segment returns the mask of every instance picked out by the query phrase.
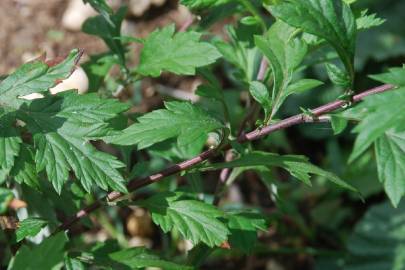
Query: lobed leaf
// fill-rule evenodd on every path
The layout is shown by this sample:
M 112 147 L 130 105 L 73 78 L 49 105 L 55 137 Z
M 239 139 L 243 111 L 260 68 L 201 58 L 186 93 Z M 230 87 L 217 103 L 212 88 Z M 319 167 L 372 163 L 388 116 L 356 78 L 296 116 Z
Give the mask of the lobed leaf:
M 199 41 L 201 37 L 201 34 L 196 32 L 180 32 L 175 34 L 175 25 L 171 25 L 155 31 L 149 35 L 144 44 L 140 57 L 140 63 L 136 71 L 140 74 L 146 76 L 158 77 L 164 71 L 185 75 L 194 75 L 196 68 L 205 66 L 213 63 L 221 56 L 217 49 L 208 43 Z
M 124 248 L 120 247 L 116 242 L 109 240 L 103 243 L 96 243 L 89 252 L 84 252 L 76 258 L 74 257 L 68 257 L 69 264 L 81 265 L 85 269 L 84 265 L 104 269 L 136 269 L 155 268 L 171 270 L 190 270 L 195 268 L 166 260 L 160 257 L 150 250 L 144 247 Z
M 393 205 L 397 207 L 401 199 L 405 194 L 405 129 L 399 130 L 392 129 L 388 131 L 375 142 L 375 149 L 379 179 L 383 183 L 385 191 L 390 199 Z
M 357 223 L 353 232 L 347 242 L 347 248 L 350 254 L 343 269 L 351 270 L 382 269 L 387 269 L 398 270 L 403 269 L 405 262 L 405 258 L 403 255 L 405 252 L 405 214 L 404 216 L 405 207 L 404 203 L 399 204 L 397 209 L 393 208 L 387 203 L 383 203 L 372 207 L 368 210 L 362 219 Z
M 391 68 L 386 72 L 381 74 L 371 75 L 369 77 L 377 81 L 388 84 L 392 84 L 396 86 L 399 86 L 404 87 L 405 85 L 405 67 L 393 67 L 395 68 Z
M 308 33 L 324 39 L 332 45 L 339 55 L 352 81 L 354 77 L 354 59 L 356 39 L 356 20 L 350 8 L 347 4 L 340 0 L 287 0 L 280 1 L 276 4 L 266 6 L 273 16 L 287 23 Z
M 19 132 L 13 126 L 15 119 L 14 113 L 8 113 L 0 107 L 0 183 L 2 183 L 13 168 L 16 159 L 20 151 L 20 146 L 22 142 Z
M 357 18 L 356 21 L 357 28 L 358 30 L 367 29 L 382 25 L 386 20 L 384 19 L 382 19 L 376 16 L 376 14 L 367 14 L 368 10 L 367 9 L 362 11 L 361 12 L 360 17 Z
M 286 90 L 292 79 L 293 73 L 302 61 L 307 53 L 307 45 L 303 40 L 292 36 L 296 29 L 281 21 L 278 21 L 272 25 L 266 37 L 259 36 L 255 36 L 255 44 L 269 61 L 273 74 L 273 89 L 271 94 L 272 114 L 273 116 L 278 110 L 287 96 Z
M 0 106 L 4 108 L 10 108 L 17 109 L 24 101 L 23 99 L 19 99 L 19 97 L 34 93 L 46 92 L 50 88 L 52 87 L 62 80 L 67 78 L 72 72 L 80 54 L 78 50 L 72 50 L 66 59 L 62 62 L 54 66 L 49 66 L 45 63 L 39 60 L 32 61 L 23 65 L 5 79 L 0 82 Z
M 229 241 L 232 248 L 236 248 L 241 250 L 246 253 L 250 253 L 256 245 L 257 241 L 257 231 L 261 230 L 266 232 L 267 228 L 267 221 L 261 214 L 250 211 L 231 211 L 227 212 L 228 216 L 228 227 L 230 231 Z
M 50 180 L 58 193 L 60 193 L 63 185 L 68 179 L 69 168 L 73 170 L 85 189 L 90 192 L 92 185 L 97 185 L 106 190 L 110 187 L 115 190 L 126 191 L 124 180 L 117 169 L 125 166 L 111 155 L 98 151 L 90 144 L 89 140 L 96 139 L 101 139 L 112 131 L 109 121 L 129 107 L 112 99 L 102 99 L 93 94 L 81 96 L 71 92 L 66 92 L 59 95 L 33 101 L 20 109 L 17 116 L 27 123 L 28 130 L 32 133 L 36 149 L 35 158 L 37 172 L 45 169 Z
M 384 186 L 385 190 L 393 205 L 397 206 L 400 200 L 405 193 L 404 183 L 405 175 L 405 169 L 403 165 L 405 153 L 403 122 L 405 124 L 405 115 L 403 112 L 405 101 L 405 88 L 400 86 L 405 85 L 403 78 L 405 74 L 405 68 L 392 68 L 386 73 L 370 76 L 374 79 L 386 83 L 395 85 L 401 87 L 394 91 L 390 91 L 367 97 L 359 104 L 353 108 L 340 114 L 339 117 L 350 119 L 360 120 L 360 122 L 353 130 L 357 135 L 352 152 L 349 158 L 349 163 L 360 157 L 373 143 L 375 146 L 375 151 L 376 155 L 379 180 Z
M 12 260 L 8 268 L 10 270 L 16 270 L 39 269 L 53 269 L 63 261 L 64 247 L 68 239 L 64 233 L 59 233 L 51 237 L 47 238 L 38 245 L 31 248 L 24 244 L 18 251 L 15 256 Z
M 361 121 L 353 130 L 358 135 L 355 141 L 354 148 L 349 160 L 352 161 L 357 158 L 373 144 L 377 139 L 385 134 L 389 130 L 401 125 L 405 120 L 405 116 L 403 112 L 403 105 L 405 101 L 405 88 L 400 88 L 400 89 L 383 93 L 365 98 L 363 102 L 356 106 L 355 109 L 342 114 L 353 118 L 352 112 L 361 112 L 361 115 L 357 114 Z
M 12 169 L 9 174 L 11 176 L 15 179 L 14 180 L 21 184 L 24 183 L 29 186 L 35 189 L 39 189 L 40 184 L 39 183 L 39 179 L 34 160 L 34 150 L 32 146 L 26 144 L 22 144 L 14 165 Z
M 261 34 L 262 31 L 260 27 L 248 26 L 241 24 L 236 28 L 232 26 L 227 26 L 226 28 L 229 41 L 217 39 L 212 41 L 215 46 L 223 56 L 225 60 L 233 66 L 233 69 L 230 74 L 235 81 L 243 81 L 248 84 L 257 78 L 258 69 L 261 59 L 260 51 L 254 45 L 253 35 L 257 34 Z
M 139 203 L 141 206 L 145 207 L 151 212 L 153 221 L 163 229 L 164 233 L 174 229 L 178 230 L 184 238 L 190 240 L 194 245 L 202 242 L 211 247 L 218 246 L 222 244 L 227 238 L 229 231 L 225 225 L 218 219 L 225 216 L 223 213 L 212 205 L 200 201 L 188 199 L 181 199 L 181 195 L 174 193 L 161 193 Z
M 116 136 L 112 136 L 106 141 L 120 145 L 129 145 L 138 144 L 138 149 L 142 149 L 171 138 L 177 138 L 177 142 L 179 146 L 183 146 L 195 143 L 197 141 L 201 143 L 206 140 L 209 132 L 214 131 L 218 129 L 223 128 L 223 124 L 209 115 L 202 109 L 188 102 L 180 102 L 174 101 L 172 102 L 165 102 L 166 109 L 155 110 L 138 118 L 136 123 L 126 129 Z
M 29 236 L 34 236 L 38 234 L 42 228 L 46 226 L 48 222 L 45 220 L 37 218 L 27 218 L 19 223 L 19 227 L 16 232 L 16 241 L 19 242 L 25 238 Z

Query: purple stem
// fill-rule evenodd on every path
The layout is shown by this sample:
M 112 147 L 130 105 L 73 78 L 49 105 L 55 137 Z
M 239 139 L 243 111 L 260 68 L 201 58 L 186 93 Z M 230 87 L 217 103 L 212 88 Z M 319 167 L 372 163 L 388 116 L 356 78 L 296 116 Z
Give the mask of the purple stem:
M 190 168 L 212 157 L 216 156 L 219 152 L 217 149 L 210 149 L 203 152 L 197 156 L 189 160 L 176 164 L 157 173 L 140 179 L 134 179 L 129 182 L 128 189 L 131 192 L 148 185 L 159 181 L 168 176 L 173 175 Z M 288 127 L 306 122 L 305 115 L 303 114 L 299 114 L 283 120 L 277 123 L 260 128 L 246 134 L 242 134 L 238 139 L 239 144 L 259 139 L 274 132 Z M 79 211 L 67 220 L 59 227 L 57 231 L 68 230 L 74 223 L 87 216 L 91 213 L 104 205 L 103 201 L 114 201 L 126 195 L 115 191 L 110 193 L 104 198 L 102 198 L 89 206 Z M 343 100 L 337 100 L 314 109 L 310 111 L 316 116 L 319 116 L 342 108 L 348 103 Z M 370 89 L 353 97 L 353 102 L 356 103 L 368 96 L 395 89 L 393 85 L 386 84 L 375 88 Z M 227 150 L 231 148 L 229 144 L 221 148 L 221 150 Z

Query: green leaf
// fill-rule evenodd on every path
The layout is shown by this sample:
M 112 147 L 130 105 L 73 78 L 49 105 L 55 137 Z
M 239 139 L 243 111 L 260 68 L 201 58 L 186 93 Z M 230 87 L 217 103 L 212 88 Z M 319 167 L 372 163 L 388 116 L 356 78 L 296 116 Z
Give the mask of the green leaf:
M 381 269 L 400 270 L 404 268 L 405 262 L 405 213 L 405 203 L 399 204 L 397 209 L 393 208 L 389 203 L 384 203 L 372 207 L 368 210 L 363 218 L 357 223 L 353 232 L 347 243 L 347 248 L 351 256 L 343 268 L 346 270 L 373 270 Z
M 267 109 L 270 104 L 270 96 L 266 86 L 262 83 L 258 81 L 254 81 L 250 83 L 249 91 L 254 99 L 260 104 L 265 107 L 266 107 Z
M 245 25 L 256 25 L 260 24 L 260 22 L 257 17 L 251 16 L 246 16 L 248 17 L 243 17 L 240 22 Z
M 88 0 L 90 4 L 98 10 L 102 14 L 97 16 L 89 18 L 83 23 L 82 27 L 82 31 L 88 34 L 97 36 L 103 39 L 103 40 L 113 53 L 118 56 L 120 63 L 125 66 L 126 61 L 125 58 L 125 49 L 122 42 L 119 38 L 121 34 L 121 26 L 127 12 L 125 7 L 120 8 L 116 13 L 113 13 L 111 9 L 106 5 L 104 0 Z
M 402 131 L 392 129 L 388 131 L 375 142 L 375 151 L 377 162 L 378 175 L 381 182 L 383 183 L 385 191 L 393 204 L 396 208 L 405 192 L 405 129 L 400 130 Z
M 100 87 L 102 83 L 111 69 L 114 65 L 119 63 L 118 59 L 113 54 L 109 53 L 105 53 L 103 54 L 95 55 L 91 55 L 89 61 L 85 62 L 81 66 L 85 71 L 89 79 L 89 87 L 90 91 L 97 91 Z
M 50 67 L 42 61 L 36 60 L 25 64 L 18 68 L 16 71 L 0 82 L 0 107 L 10 107 L 17 109 L 25 100 L 17 98 L 19 97 L 34 93 L 46 92 L 50 88 L 54 86 L 59 81 L 68 77 L 71 73 L 79 56 L 79 50 L 73 50 L 65 60 L 57 65 Z
M 224 99 L 222 92 L 216 87 L 212 85 L 199 85 L 195 93 L 197 95 L 202 97 L 211 98 L 220 101 Z
M 109 5 L 107 4 L 105 0 L 82 0 L 85 2 L 83 3 L 88 3 L 99 13 L 110 23 L 113 25 L 114 24 L 110 17 L 113 13 L 113 11 Z
M 404 184 L 405 170 L 403 163 L 405 154 L 403 122 L 405 124 L 405 116 L 403 112 L 403 106 L 405 103 L 405 88 L 401 88 L 367 97 L 359 104 L 353 108 L 342 113 L 338 116 L 361 121 L 353 130 L 358 135 L 355 141 L 353 150 L 349 158 L 349 163 L 360 157 L 374 142 L 377 161 L 378 174 L 380 182 L 383 183 L 385 190 L 393 205 L 396 206 L 405 192 Z
M 33 147 L 26 144 L 22 144 L 20 151 L 17 158 L 16 158 L 14 166 L 10 173 L 14 180 L 21 184 L 24 183 L 29 186 L 35 189 L 39 189 L 40 184 L 39 183 L 38 173 L 37 173 L 35 164 L 34 159 L 34 152 Z
M 348 89 L 350 88 L 352 83 L 351 80 L 350 76 L 345 71 L 341 69 L 337 66 L 331 63 L 328 63 L 324 66 L 326 66 L 327 73 L 332 83 L 343 88 L 344 89 Z
M 347 118 L 346 120 L 345 118 L 335 115 L 330 115 L 331 123 L 332 128 L 334 132 L 334 135 L 338 135 L 339 134 L 345 130 L 348 124 Z
M 207 82 L 206 84 L 199 85 L 196 91 L 195 90 L 195 94 L 200 96 L 202 97 L 211 98 L 218 101 L 223 102 L 224 102 L 224 96 L 220 82 L 218 80 L 212 71 L 211 71 L 206 68 L 200 68 L 198 71 L 198 75 L 202 76 Z
M 357 30 L 358 29 L 359 30 L 367 29 L 382 25 L 382 24 L 387 20 L 376 17 L 376 14 L 367 14 L 368 10 L 366 9 L 367 10 L 362 10 L 361 13 L 360 17 L 356 19 Z
M 15 177 L 15 170 L 13 168 L 16 157 L 20 152 L 21 139 L 18 132 L 14 127 L 16 119 L 15 110 L 20 108 L 27 101 L 18 97 L 34 93 L 47 91 L 59 81 L 68 77 L 74 68 L 80 54 L 78 50 L 73 50 L 64 61 L 54 66 L 50 67 L 45 63 L 39 60 L 33 61 L 23 65 L 5 79 L 0 84 L 0 115 L 0 182 L 3 181 L 5 176 L 9 175 L 12 169 Z M 19 167 L 21 164 L 21 160 L 25 158 L 25 154 L 17 158 L 20 160 Z M 21 182 L 21 174 L 17 180 Z
M 383 83 L 392 84 L 398 86 L 405 86 L 405 67 L 398 68 L 397 66 L 396 68 L 391 68 L 385 73 L 374 75 L 370 75 L 369 77 L 375 80 Z
M 83 263 L 77 259 L 68 257 L 66 255 L 64 262 L 64 266 L 66 269 L 67 270 L 84 270 L 86 269 Z
M 212 205 L 200 201 L 189 199 L 181 199 L 181 194 L 171 193 L 160 193 L 138 204 L 145 207 L 151 212 L 153 221 L 163 229 L 164 233 L 174 229 L 178 230 L 183 237 L 189 240 L 194 244 L 202 242 L 211 247 L 218 246 L 224 242 L 227 238 L 229 231 L 225 225 L 218 219 L 225 216 L 223 213 Z
M 132 269 L 144 269 L 145 267 L 150 268 L 154 267 L 162 269 L 173 270 L 188 270 L 193 269 L 193 267 L 181 265 L 176 263 L 164 260 L 153 254 L 145 248 L 141 247 L 127 249 L 120 251 L 108 254 L 109 259 L 120 264 L 126 265 Z
M 227 213 L 228 217 L 228 227 L 230 230 L 231 234 L 229 237 L 229 241 L 232 248 L 237 248 L 246 253 L 250 253 L 256 245 L 257 241 L 257 230 L 267 231 L 267 222 L 265 218 L 261 215 L 257 213 L 250 211 L 251 212 L 243 211 L 232 211 Z
M 180 32 L 175 34 L 175 27 L 173 24 L 162 29 L 157 30 L 150 34 L 145 41 L 140 57 L 140 63 L 136 71 L 140 74 L 146 76 L 158 77 L 164 71 L 185 75 L 194 75 L 196 68 L 205 66 L 213 63 L 221 56 L 217 49 L 208 43 L 199 41 L 201 37 L 201 34 L 196 32 Z
M 108 269 L 142 269 L 155 268 L 171 270 L 190 270 L 195 268 L 162 259 L 151 251 L 143 247 L 139 247 L 122 249 L 115 241 L 107 240 L 106 242 L 98 243 L 92 248 L 90 252 L 86 252 L 74 259 L 76 263 L 81 261 L 78 260 L 83 260 L 83 263 L 93 266 L 98 266 L 103 269 L 107 268 Z M 71 261 L 74 258 L 70 258 Z
M 42 228 L 46 226 L 48 222 L 45 220 L 37 218 L 27 218 L 19 223 L 19 227 L 16 232 L 16 241 L 19 242 L 30 235 L 32 237 L 38 234 L 41 230 Z
M 5 176 L 9 174 L 14 165 L 15 160 L 19 153 L 22 141 L 17 130 L 13 126 L 15 119 L 14 114 L 7 112 L 0 108 L 0 184 L 4 181 Z
M 350 163 L 357 158 L 373 144 L 377 139 L 385 134 L 390 129 L 403 125 L 405 119 L 405 115 L 403 112 L 403 106 L 405 103 L 405 88 L 401 88 L 394 91 L 390 91 L 376 95 L 367 97 L 353 109 L 343 113 L 342 115 L 352 118 L 353 114 L 357 114 L 361 121 L 353 130 L 358 135 L 355 141 L 354 148 L 349 160 Z
M 181 0 L 180 3 L 186 6 L 191 9 L 196 10 L 205 9 L 215 7 L 224 4 L 228 2 L 231 2 L 231 0 Z
M 263 108 L 265 112 L 265 118 L 267 119 L 269 112 L 271 109 L 271 102 L 269 93 L 267 87 L 262 83 L 258 81 L 254 81 L 250 83 L 249 91 L 252 96 Z
M 262 33 L 261 28 L 256 26 L 248 26 L 241 24 L 236 28 L 230 25 L 226 27 L 228 37 L 229 41 L 226 41 L 218 39 L 213 40 L 213 43 L 223 56 L 225 60 L 233 66 L 231 72 L 232 79 L 238 82 L 243 81 L 248 84 L 257 78 L 258 68 L 262 58 L 258 49 L 254 45 L 253 35 Z
M 84 95 L 78 95 L 72 92 L 65 92 L 55 96 L 49 96 L 43 99 L 32 101 L 18 111 L 18 117 L 26 123 L 29 131 L 33 134 L 33 138 L 36 149 L 35 159 L 37 171 L 45 169 L 50 180 L 58 193 L 60 193 L 63 185 L 68 179 L 69 169 L 73 171 L 85 189 L 90 192 L 93 183 L 106 190 L 110 187 L 115 190 L 126 192 L 124 180 L 117 169 L 125 165 L 110 155 L 99 151 L 88 141 L 96 139 L 101 139 L 112 131 L 109 121 L 113 119 L 120 113 L 127 110 L 128 106 L 112 99 L 101 99 L 94 94 Z
M 199 139 L 195 140 L 192 144 L 184 145 L 179 146 L 176 139 L 170 139 L 156 144 L 148 148 L 149 153 L 156 157 L 161 157 L 175 163 L 190 159 L 201 153 L 206 142 L 206 138 L 200 137 Z
M 289 85 L 286 91 L 286 95 L 289 96 L 287 95 L 302 93 L 306 91 L 310 90 L 319 86 L 323 85 L 323 82 L 313 79 L 301 79 Z
M 209 132 L 222 128 L 224 127 L 219 121 L 209 115 L 202 109 L 188 102 L 165 102 L 166 109 L 155 110 L 138 118 L 138 122 L 124 130 L 120 135 L 107 138 L 108 142 L 121 145 L 129 145 L 138 144 L 138 149 L 142 149 L 171 138 L 177 138 L 178 145 L 182 146 L 190 144 L 196 141 L 201 141 L 201 137 L 206 139 Z
M 354 59 L 356 39 L 356 23 L 355 18 L 349 6 L 341 0 L 315 0 L 285 0 L 273 5 L 267 6 L 273 16 L 284 21 L 290 25 L 300 29 L 306 32 L 324 39 L 332 45 L 339 55 L 352 81 L 354 77 Z
M 282 105 L 286 98 L 293 94 L 299 94 L 317 87 L 323 84 L 323 82 L 317 80 L 311 79 L 302 79 L 290 84 L 285 91 L 280 100 L 280 105 L 281 103 Z
M 301 39 L 294 37 L 294 32 L 297 30 L 281 21 L 278 21 L 272 25 L 266 37 L 259 36 L 255 36 L 255 44 L 266 57 L 268 59 L 272 69 L 274 82 L 271 96 L 272 104 L 272 116 L 277 112 L 286 96 L 286 90 L 292 79 L 293 73 L 302 61 L 307 53 L 307 44 Z
M 53 269 L 63 261 L 64 251 L 64 247 L 67 241 L 66 233 L 61 233 L 45 239 L 42 243 L 31 248 L 24 244 L 18 251 L 8 268 L 8 270 L 20 270 Z
M 7 211 L 8 206 L 10 202 L 14 197 L 14 196 L 11 190 L 3 188 L 0 188 L 0 214 L 2 214 Z
M 225 163 L 221 163 L 203 166 L 203 170 L 208 170 L 239 167 L 263 166 L 278 167 L 285 169 L 293 176 L 310 186 L 311 185 L 310 178 L 311 174 L 321 176 L 327 179 L 341 187 L 352 191 L 356 191 L 356 189 L 339 178 L 339 177 L 332 173 L 325 171 L 309 162 L 307 157 L 295 155 L 281 155 L 265 152 L 255 151 L 242 156 L 238 159 Z

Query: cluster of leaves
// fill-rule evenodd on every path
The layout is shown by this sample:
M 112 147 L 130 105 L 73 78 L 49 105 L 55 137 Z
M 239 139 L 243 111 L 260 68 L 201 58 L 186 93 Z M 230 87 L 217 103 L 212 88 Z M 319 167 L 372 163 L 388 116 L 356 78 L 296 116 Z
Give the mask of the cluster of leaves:
M 374 144 L 379 179 L 384 186 L 385 190 L 393 205 L 397 206 L 405 192 L 403 181 L 405 174 L 405 157 L 404 153 L 405 147 L 405 136 L 403 106 L 405 99 L 403 92 L 405 84 L 404 80 L 405 68 L 392 68 L 386 73 L 370 76 L 372 78 L 380 82 L 392 84 L 398 87 L 397 91 L 382 94 L 376 97 L 370 98 L 366 98 L 364 102 L 352 109 L 341 113 L 342 118 L 357 120 L 361 122 L 355 127 L 354 132 L 358 134 L 355 143 L 353 151 L 348 161 L 354 161 L 365 152 L 370 146 Z
M 206 81 L 195 92 L 211 104 L 206 106 L 185 101 L 166 101 L 164 107 L 135 118 L 133 124 L 127 125 L 129 105 L 112 98 L 103 98 L 94 93 L 79 96 L 74 90 L 51 96 L 48 89 L 69 76 L 77 63 L 80 52 L 74 49 L 64 61 L 52 66 L 39 59 L 25 64 L 0 82 L 0 184 L 0 214 L 12 212 L 8 207 L 16 193 L 30 205 L 29 217 L 21 222 L 10 241 L 13 245 L 24 242 L 9 262 L 9 269 L 34 269 L 51 269 L 64 265 L 66 269 L 83 269 L 88 265 L 109 269 L 156 267 L 167 269 L 192 269 L 217 247 L 227 247 L 245 253 L 253 252 L 257 246 L 257 233 L 267 230 L 272 217 L 263 215 L 258 207 L 222 208 L 215 205 L 195 178 L 207 171 L 234 168 L 227 185 L 248 169 L 261 176 L 278 206 L 282 207 L 277 188 L 278 167 L 308 186 L 312 186 L 313 178 L 327 180 L 351 192 L 358 192 L 350 182 L 312 164 L 307 157 L 299 155 L 282 155 L 257 149 L 253 144 L 240 145 L 235 138 L 238 134 L 237 106 L 230 106 L 230 91 L 223 91 L 221 81 L 215 74 L 213 64 L 222 61 L 228 79 L 240 91 L 246 89 L 264 112 L 257 127 L 278 122 L 281 110 L 290 96 L 305 93 L 325 83 L 303 75 L 315 54 L 325 54 L 322 62 L 332 83 L 338 87 L 345 98 L 349 98 L 354 84 L 356 38 L 359 31 L 380 25 L 385 21 L 364 10 L 356 17 L 350 4 L 356 1 L 329 0 L 237 1 L 183 0 L 182 4 L 205 16 L 199 27 L 203 28 L 223 18 L 223 14 L 243 17 L 240 24 L 227 27 L 228 38 L 209 38 L 202 35 L 204 30 L 179 32 L 171 25 L 156 30 L 144 39 L 122 36 L 120 30 L 126 11 L 124 7 L 114 12 L 103 0 L 87 0 L 100 14 L 84 22 L 83 32 L 103 38 L 110 51 L 93 57 L 84 66 L 94 91 L 98 90 L 114 65 L 119 65 L 121 73 L 116 83 L 128 88 L 145 77 L 160 77 L 163 72 L 186 76 L 199 74 Z M 100 190 L 127 193 L 126 185 L 132 176 L 141 174 L 131 161 L 132 150 L 171 161 L 195 155 L 203 150 L 209 137 L 217 138 L 215 147 L 228 142 L 233 146 L 236 158 L 229 162 L 200 165 L 184 174 L 194 180 L 184 189 L 170 187 L 143 200 L 130 203 L 150 211 L 153 222 L 165 232 L 177 233 L 194 245 L 187 260 L 169 261 L 144 248 L 122 248 L 115 241 L 72 247 L 63 232 L 54 235 L 33 246 L 29 241 L 44 228 L 54 228 L 57 221 L 55 212 L 51 218 L 34 205 L 39 191 L 48 198 L 46 206 L 70 215 L 84 200 L 92 197 L 91 193 L 100 194 Z M 349 161 L 356 162 L 374 144 L 379 178 L 393 205 L 401 208 L 400 201 L 405 194 L 405 138 L 403 106 L 405 102 L 405 68 L 393 68 L 386 73 L 370 77 L 380 82 L 393 85 L 396 90 L 368 97 L 360 104 L 331 116 L 333 129 L 339 134 L 347 125 L 348 120 L 361 121 L 353 130 L 358 134 Z M 388 227 L 379 226 L 381 209 L 373 208 L 355 230 L 348 248 L 353 256 L 346 264 L 349 268 L 364 260 L 363 235 L 368 233 L 365 223 L 377 227 L 382 235 L 400 247 L 403 239 L 395 234 L 403 231 L 403 225 L 387 236 Z M 137 67 L 128 67 L 127 42 L 141 43 L 142 47 Z M 118 157 L 100 150 L 95 146 L 104 143 L 114 144 L 122 153 L 122 162 Z M 35 93 L 43 93 L 42 99 L 28 100 L 23 97 Z M 375 246 L 368 247 L 379 256 L 390 257 Z M 263 16 L 264 10 L 272 14 L 273 20 Z M 57 194 L 49 195 L 49 182 Z M 372 243 L 376 235 L 367 235 Z M 262 63 L 269 63 L 267 71 Z

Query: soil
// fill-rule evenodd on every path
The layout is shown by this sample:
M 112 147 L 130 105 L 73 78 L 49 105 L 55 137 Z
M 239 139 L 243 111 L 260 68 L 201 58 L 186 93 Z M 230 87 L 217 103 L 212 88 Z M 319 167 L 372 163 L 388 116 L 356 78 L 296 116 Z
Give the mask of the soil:
M 100 52 L 106 49 L 104 44 L 96 38 L 79 32 L 69 32 L 63 29 L 61 25 L 61 19 L 64 11 L 68 3 L 66 0 L 5 0 L 0 2 L 0 54 L 1 58 L 0 67 L 0 74 L 7 74 L 21 64 L 34 58 L 42 53 L 46 53 L 48 58 L 53 58 L 57 56 L 64 56 L 73 48 L 80 47 L 88 51 Z
M 65 56 L 73 48 L 83 48 L 86 55 L 99 53 L 106 50 L 104 43 L 96 37 L 88 35 L 84 33 L 65 30 L 61 23 L 63 14 L 68 5 L 69 0 L 1 0 L 0 5 L 0 75 L 7 74 L 23 63 L 28 61 L 46 52 L 48 60 L 55 57 Z M 166 4 L 160 7 L 153 7 L 142 16 L 137 18 L 129 14 L 124 22 L 123 27 L 126 35 L 131 35 L 140 37 L 144 37 L 156 28 L 166 25 L 170 23 L 175 23 L 179 26 L 187 19 L 187 15 L 184 9 L 178 8 L 177 1 L 173 0 L 168 0 Z M 128 4 L 128 1 L 121 0 Z

